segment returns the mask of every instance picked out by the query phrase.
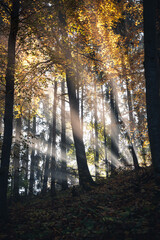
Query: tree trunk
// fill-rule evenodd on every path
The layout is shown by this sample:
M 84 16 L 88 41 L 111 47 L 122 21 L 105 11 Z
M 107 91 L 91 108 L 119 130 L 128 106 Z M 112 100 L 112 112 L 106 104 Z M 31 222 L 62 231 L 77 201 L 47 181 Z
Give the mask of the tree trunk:
M 137 169 L 139 169 L 139 165 L 138 160 L 135 149 L 134 144 L 134 126 L 133 111 L 132 102 L 131 93 L 129 87 L 128 79 L 126 79 L 126 85 L 127 95 L 127 99 L 129 111 L 129 118 L 130 134 L 130 149 L 133 159 L 134 168 Z
M 51 151 L 51 133 L 52 129 L 50 125 L 49 129 L 49 133 L 48 146 L 46 158 L 45 167 L 44 173 L 43 186 L 42 192 L 45 193 L 47 192 L 47 186 L 49 174 L 49 166 Z
M 48 149 L 47 151 L 46 159 L 45 163 L 44 176 L 43 183 L 42 192 L 43 194 L 47 192 L 47 186 L 49 174 L 49 161 L 50 155 L 48 153 Z M 48 147 L 49 149 L 49 146 Z
M 0 116 L 0 140 L 2 137 L 2 116 Z
M 14 168 L 13 172 L 14 176 L 13 191 L 13 195 L 15 199 L 18 199 L 19 197 L 19 176 L 20 160 L 20 139 L 21 129 L 22 125 L 21 118 L 17 118 L 16 121 L 16 135 L 15 140 L 14 151 L 13 168 Z
M 35 178 L 34 176 L 35 172 L 35 143 L 32 144 L 31 158 L 30 173 L 29 189 L 29 194 L 32 195 L 33 193 Z M 36 118 L 34 115 L 33 120 L 33 128 L 32 132 L 33 134 L 33 138 L 35 141 L 36 129 Z
M 13 120 L 13 115 L 14 93 L 14 86 L 15 64 L 15 53 L 16 39 L 18 30 L 19 16 L 20 1 L 18 0 L 12 0 L 13 6 L 12 4 L 11 20 L 9 37 L 8 44 L 8 53 L 6 75 L 6 87 L 5 104 L 4 125 L 4 135 L 2 149 L 1 163 L 0 176 L 0 219 L 7 219 L 7 196 L 8 176 L 10 157 L 12 140 Z
M 63 80 L 61 83 L 61 166 L 62 182 L 62 190 L 66 190 L 68 188 L 67 179 L 67 165 L 66 146 L 66 125 L 65 108 L 65 83 Z
M 82 134 L 80 124 L 79 114 L 78 107 L 78 98 L 77 100 L 76 95 L 75 82 L 74 73 L 72 69 L 68 67 L 66 71 L 66 78 L 68 91 L 70 108 L 71 118 L 71 122 L 73 134 L 74 141 L 75 145 L 77 162 L 78 168 L 79 178 L 79 182 L 82 187 L 87 188 L 87 185 L 93 184 L 93 180 L 92 179 L 88 168 L 86 156 L 84 143 L 82 138 Z
M 143 159 L 143 163 L 145 167 L 146 165 L 146 154 L 144 146 L 144 139 L 142 134 L 141 134 L 144 118 L 144 117 L 140 111 L 140 108 L 138 108 L 137 112 L 138 122 L 138 126 L 139 136 L 140 134 L 139 139 L 141 147 L 141 154 Z
M 82 137 L 79 114 L 79 100 L 76 96 L 76 76 L 73 68 L 71 65 L 72 59 L 70 47 L 68 45 L 66 40 L 68 37 L 68 35 L 66 31 L 66 27 L 67 25 L 65 12 L 63 10 L 63 5 L 60 4 L 59 0 L 57 0 L 58 16 L 61 29 L 62 27 L 61 31 L 63 38 L 63 49 L 66 60 L 66 79 L 68 91 L 70 109 L 71 117 L 71 122 L 74 141 L 75 145 L 77 162 L 79 175 L 79 182 L 82 187 L 87 188 L 87 185 L 92 184 L 93 184 L 93 181 L 88 168 L 86 156 L 84 143 Z
M 127 131 L 127 137 L 129 141 L 129 146 L 128 146 L 133 159 L 133 164 L 135 169 L 139 169 L 139 165 L 138 160 L 135 149 L 134 144 L 134 127 L 133 110 L 132 103 L 131 92 L 130 92 L 128 80 L 126 71 L 126 67 L 124 63 L 123 54 L 122 57 L 122 68 L 123 76 L 127 77 L 126 78 L 126 82 L 125 80 L 126 85 L 127 95 L 127 100 L 129 112 L 129 134 Z M 126 49 L 126 54 L 128 54 L 128 49 Z
M 52 134 L 52 150 L 51 167 L 51 192 L 52 202 L 53 200 L 56 195 L 55 186 L 55 182 L 56 166 L 56 119 L 57 103 L 57 81 L 55 81 L 54 90 L 54 95 L 53 112 L 53 117 Z
M 84 115 L 83 117 L 84 111 L 84 87 L 85 86 L 81 85 L 81 126 L 82 140 L 83 138 L 83 119 Z
M 107 151 L 107 137 L 106 130 L 105 115 L 105 102 L 104 97 L 103 86 L 101 86 L 102 98 L 102 118 L 103 130 L 104 142 L 105 158 L 105 163 L 106 173 L 106 177 L 108 177 L 108 173 L 109 171 L 108 166 Z
M 99 175 L 99 153 L 98 138 L 98 123 L 97 108 L 97 92 L 96 81 L 94 84 L 94 98 L 95 96 L 94 103 L 94 116 L 95 124 L 94 122 L 95 138 L 95 160 L 94 158 L 95 164 L 95 175 L 96 181 Z
M 125 124 L 120 113 L 119 107 L 118 106 L 117 101 L 116 99 L 114 104 L 114 98 L 112 96 L 112 89 L 110 94 L 111 96 L 111 100 L 110 105 L 111 103 L 111 109 L 114 108 L 115 108 L 114 112 L 116 112 L 117 118 L 117 124 L 124 128 L 126 133 L 125 134 L 126 138 L 128 141 L 130 145 L 129 144 L 129 149 L 131 152 L 133 159 L 136 158 L 136 154 L 133 146 L 132 143 L 130 136 L 129 132 L 128 134 L 128 129 L 127 129 Z M 118 149 L 117 148 L 117 144 L 115 144 L 111 136 L 111 151 L 115 152 L 118 157 L 119 157 Z M 109 97 L 109 92 L 107 89 L 106 96 L 106 101 Z M 111 114 L 111 124 L 112 126 L 112 121 L 114 121 L 115 121 L 114 119 L 112 120 L 112 118 L 116 114 L 113 114 L 113 116 Z M 112 132 L 112 127 L 111 130 Z M 112 169 L 112 164 L 111 167 Z
M 26 181 L 25 188 L 25 194 L 27 197 L 28 191 L 28 170 L 29 156 L 29 143 L 27 143 L 26 155 L 26 159 L 24 160 L 26 160 L 25 169 L 25 183 Z M 30 127 L 30 110 L 29 113 L 28 124 L 27 135 L 29 141 Z
M 111 87 L 110 95 L 110 99 L 111 117 L 111 175 L 114 170 L 116 166 L 116 161 L 119 160 L 119 128 L 118 124 L 119 119 L 118 114 L 117 108 L 118 110 L 117 102 L 116 102 L 113 90 L 113 87 Z
M 160 38 L 160 19 L 159 21 L 160 5 L 159 0 L 150 1 L 150 0 L 143 1 L 144 11 L 144 36 L 145 58 L 145 67 L 146 89 L 146 97 L 147 109 L 148 125 L 150 144 L 151 147 L 152 161 L 156 178 L 160 180 L 160 153 L 159 149 L 160 145 L 160 93 L 159 95 L 160 89 L 160 57 L 159 53 L 160 53 L 159 47 L 160 43 L 159 44 Z

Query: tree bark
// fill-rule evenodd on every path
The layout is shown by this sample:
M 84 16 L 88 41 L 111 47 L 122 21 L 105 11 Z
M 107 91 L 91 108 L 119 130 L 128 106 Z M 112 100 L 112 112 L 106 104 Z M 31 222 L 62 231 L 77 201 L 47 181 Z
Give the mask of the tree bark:
M 106 129 L 105 114 L 105 102 L 104 97 L 103 86 L 101 86 L 102 96 L 102 118 L 103 130 L 104 142 L 105 158 L 105 163 L 106 173 L 106 177 L 108 177 L 108 173 L 109 171 L 108 166 L 107 151 L 107 138 Z
M 84 115 L 83 117 L 84 111 L 84 87 L 82 83 L 81 88 L 81 126 L 82 138 L 83 140 L 83 121 Z
M 146 165 L 146 159 L 145 155 L 146 157 L 146 152 L 144 146 L 144 138 L 142 134 L 141 135 L 142 129 L 144 118 L 143 114 L 140 112 L 140 107 L 138 107 L 137 112 L 138 122 L 138 126 L 139 136 L 140 134 L 139 139 L 141 147 L 141 154 L 143 159 L 143 163 L 145 167 Z
M 24 160 L 26 160 L 25 169 L 25 182 L 26 180 L 25 189 L 25 194 L 27 197 L 28 191 L 28 170 L 29 156 L 29 143 L 27 143 L 26 155 L 26 159 Z M 30 127 L 30 111 L 29 111 L 28 125 L 27 128 L 28 126 L 27 132 L 27 136 L 29 141 Z
M 112 173 L 116 167 L 115 164 L 115 160 L 119 160 L 119 125 L 119 120 L 118 113 L 117 109 L 118 109 L 113 90 L 113 87 L 111 86 L 110 96 L 110 100 L 111 116 L 111 175 Z
M 52 202 L 53 200 L 56 195 L 55 185 L 56 165 L 56 119 L 57 103 L 57 81 L 55 81 L 54 90 L 54 95 L 53 112 L 53 117 L 52 134 L 52 149 L 51 166 L 51 192 Z
M 94 122 L 95 138 L 95 160 L 94 158 L 95 164 L 95 175 L 96 181 L 99 175 L 99 153 L 98 138 L 98 123 L 97 108 L 97 91 L 96 82 L 94 82 L 94 98 L 95 96 L 94 103 L 94 118 L 95 122 Z
M 19 197 L 19 176 L 20 160 L 20 139 L 21 129 L 22 125 L 21 118 L 17 118 L 16 121 L 16 134 L 14 150 L 14 157 L 13 161 L 14 171 L 13 169 L 14 173 L 14 177 L 13 190 L 13 195 L 15 199 L 18 199 Z
M 68 44 L 66 42 L 67 37 L 68 39 L 68 35 L 66 31 L 66 27 L 67 25 L 65 12 L 63 9 L 63 5 L 60 4 L 59 0 L 57 0 L 58 16 L 61 29 L 61 33 L 63 37 L 63 49 L 66 61 L 66 79 L 68 91 L 70 109 L 71 117 L 71 122 L 74 141 L 75 145 L 77 162 L 79 175 L 79 181 L 80 185 L 84 188 L 88 188 L 87 184 L 88 185 L 93 184 L 93 181 L 88 168 L 86 156 L 84 143 L 82 138 L 82 134 L 81 130 L 79 112 L 79 100 L 76 95 L 76 75 L 74 70 L 72 66 L 71 65 L 72 60 L 71 51 Z
M 12 5 L 11 20 L 9 37 L 8 44 L 8 53 L 6 75 L 6 87 L 5 104 L 4 125 L 4 135 L 2 149 L 1 163 L 0 176 L 0 219 L 7 219 L 7 196 L 8 176 L 10 157 L 12 140 L 13 120 L 13 115 L 14 93 L 14 86 L 15 64 L 15 55 L 16 39 L 18 30 L 19 16 L 20 1 L 18 0 L 12 0 Z
M 50 161 L 51 149 L 51 133 L 52 129 L 50 125 L 49 129 L 49 133 L 48 146 L 46 158 L 45 167 L 44 174 L 43 185 L 42 192 L 45 193 L 47 192 L 47 186 L 49 174 L 49 165 Z
M 127 100 L 129 112 L 129 134 L 127 131 L 128 136 L 127 137 L 129 141 L 129 147 L 128 145 L 131 155 L 132 155 L 133 163 L 135 169 L 139 169 L 139 165 L 138 160 L 135 149 L 134 144 L 134 126 L 133 111 L 132 100 L 131 93 L 129 88 L 129 84 L 126 72 L 126 67 L 124 63 L 123 54 L 122 56 L 122 68 L 123 76 L 127 77 L 126 78 L 126 82 L 125 80 L 126 86 Z M 128 54 L 128 49 L 126 49 L 126 54 Z
M 35 143 L 32 144 L 31 158 L 30 173 L 29 189 L 29 194 L 32 195 L 33 193 L 34 188 L 35 176 L 34 178 L 35 170 Z M 32 131 L 33 135 L 33 139 L 35 139 L 36 131 L 36 118 L 34 115 L 33 120 L 33 129 Z
M 0 140 L 2 137 L 2 116 L 0 116 Z
M 159 149 L 160 145 L 160 69 L 159 71 L 160 65 L 160 52 L 159 48 L 160 42 L 159 44 L 160 38 L 160 20 L 159 22 L 160 5 L 159 0 L 154 0 L 152 1 L 148 0 L 143 1 L 144 11 L 144 37 L 145 59 L 145 67 L 146 89 L 147 116 L 149 135 L 152 158 L 152 161 L 156 178 L 160 180 L 160 153 Z
M 129 118 L 130 134 L 130 149 L 133 159 L 134 168 L 137 169 L 139 169 L 139 165 L 138 160 L 135 149 L 134 144 L 134 126 L 133 111 L 132 102 L 131 93 L 129 87 L 128 79 L 126 79 L 126 85 L 127 95 L 127 99 L 129 111 Z
M 66 125 L 65 108 L 65 84 L 64 80 L 62 80 L 61 85 L 61 166 L 62 182 L 62 190 L 66 190 L 68 188 L 67 179 L 67 165 L 66 146 Z
M 84 143 L 82 138 L 82 134 L 80 124 L 79 114 L 78 107 L 78 98 L 77 100 L 76 95 L 75 82 L 74 73 L 72 69 L 68 67 L 66 70 L 66 78 L 68 91 L 70 108 L 71 118 L 71 122 L 73 134 L 74 141 L 75 145 L 77 162 L 78 168 L 79 178 L 79 182 L 82 187 L 87 188 L 87 185 L 93 184 L 93 180 L 92 179 L 88 168 L 86 156 Z

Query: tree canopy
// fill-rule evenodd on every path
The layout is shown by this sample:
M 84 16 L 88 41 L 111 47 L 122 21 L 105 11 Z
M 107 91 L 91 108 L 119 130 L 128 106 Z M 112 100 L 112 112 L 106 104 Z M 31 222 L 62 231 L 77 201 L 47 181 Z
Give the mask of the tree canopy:
M 136 175 L 141 169 L 153 165 L 156 181 L 160 175 L 159 142 L 159 108 L 159 33 L 160 29 L 159 6 L 158 0 L 151 3 L 147 0 L 143 3 L 136 0 L 92 0 L 50 0 L 46 1 L 38 0 L 21 1 L 11 0 L 0 0 L 0 152 L 1 156 L 0 165 L 0 220 L 8 220 L 8 208 L 7 199 L 13 199 L 17 202 L 23 196 L 30 196 L 50 193 L 53 207 L 58 192 L 79 184 L 85 191 L 89 191 L 103 179 L 107 180 L 122 171 L 135 171 Z M 74 188 L 72 193 L 76 195 Z

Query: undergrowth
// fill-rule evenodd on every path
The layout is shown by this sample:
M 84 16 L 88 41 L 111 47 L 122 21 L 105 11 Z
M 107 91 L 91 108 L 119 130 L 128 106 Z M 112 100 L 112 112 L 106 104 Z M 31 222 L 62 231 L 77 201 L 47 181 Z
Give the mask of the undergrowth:
M 160 189 L 155 183 L 152 171 L 150 168 L 144 168 L 137 172 L 133 171 L 120 172 L 116 175 L 106 180 L 101 181 L 89 191 L 85 192 L 78 187 L 74 189 L 74 194 L 71 188 L 58 194 L 54 201 L 54 206 L 49 195 L 41 195 L 27 198 L 15 203 L 11 203 L 9 210 L 9 221 L 6 225 L 1 226 L 0 235 L 0 239 L 13 240 L 68 240 L 87 240 L 91 239 L 96 240 L 160 240 Z

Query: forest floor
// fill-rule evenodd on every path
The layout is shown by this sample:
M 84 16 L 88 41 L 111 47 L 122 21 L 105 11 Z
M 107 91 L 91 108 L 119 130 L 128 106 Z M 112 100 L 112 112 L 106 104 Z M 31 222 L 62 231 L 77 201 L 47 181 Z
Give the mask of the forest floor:
M 87 192 L 83 192 L 78 186 L 74 192 L 70 189 L 63 192 L 60 192 L 54 202 L 54 207 L 48 194 L 46 197 L 41 195 L 24 199 L 16 203 L 12 203 L 9 210 L 9 222 L 4 226 L 0 228 L 0 240 L 15 240 L 82 240 L 80 239 L 89 240 L 144 240 L 160 240 L 160 188 L 156 186 L 153 177 L 152 170 L 149 168 L 144 168 L 137 173 L 134 171 L 123 172 L 100 183 L 91 190 Z

